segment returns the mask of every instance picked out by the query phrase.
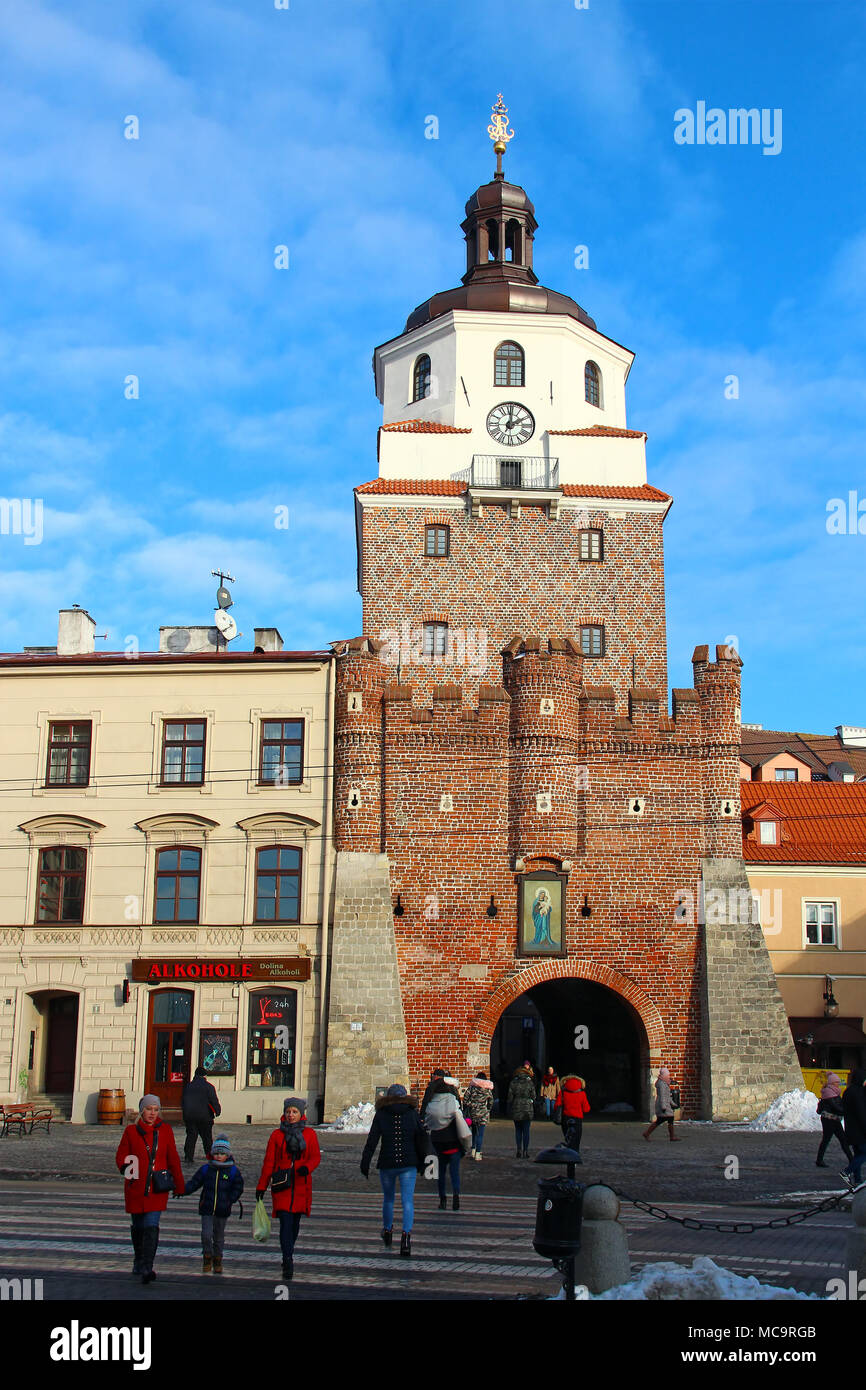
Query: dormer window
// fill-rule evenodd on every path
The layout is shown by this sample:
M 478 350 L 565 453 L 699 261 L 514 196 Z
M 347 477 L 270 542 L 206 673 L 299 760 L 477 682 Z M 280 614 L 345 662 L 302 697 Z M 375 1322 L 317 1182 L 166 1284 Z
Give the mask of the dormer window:
M 494 368 L 494 385 L 506 387 L 523 387 L 525 383 L 525 361 L 523 349 L 516 342 L 507 341 L 500 344 L 495 351 Z
M 428 354 L 423 354 L 416 359 L 413 374 L 413 403 L 431 396 L 431 360 Z
M 585 396 L 586 402 L 596 407 L 601 407 L 601 375 L 598 367 L 593 361 L 587 361 L 585 368 Z

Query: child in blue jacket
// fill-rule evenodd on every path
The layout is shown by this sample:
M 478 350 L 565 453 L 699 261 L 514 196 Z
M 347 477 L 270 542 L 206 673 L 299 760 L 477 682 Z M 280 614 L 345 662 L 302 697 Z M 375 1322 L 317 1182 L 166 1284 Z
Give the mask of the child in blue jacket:
M 187 1194 L 201 1188 L 200 1206 L 203 1256 L 202 1273 L 222 1274 L 225 1227 L 233 1205 L 242 1195 L 244 1182 L 241 1172 L 232 1161 L 230 1141 L 225 1135 L 219 1135 L 212 1146 L 208 1161 L 184 1185 Z

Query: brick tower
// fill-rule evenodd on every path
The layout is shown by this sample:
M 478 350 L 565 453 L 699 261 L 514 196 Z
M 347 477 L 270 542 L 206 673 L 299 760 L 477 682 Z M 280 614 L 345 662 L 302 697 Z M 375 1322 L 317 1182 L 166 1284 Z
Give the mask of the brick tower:
M 465 205 L 466 272 L 459 287 L 435 295 L 411 313 L 403 333 L 375 350 L 374 371 L 384 417 L 378 440 L 379 476 L 355 489 L 364 636 L 337 646 L 335 829 L 338 862 L 330 1001 L 327 1115 L 395 1079 L 423 1085 L 433 1065 L 446 1065 L 465 1081 L 472 1070 L 531 1059 L 585 1075 L 592 1099 L 649 1113 L 653 1070 L 665 1062 L 682 1088 L 685 1114 L 740 1118 L 801 1081 L 792 1041 L 759 926 L 752 926 L 739 817 L 739 658 L 730 648 L 696 649 L 694 687 L 667 695 L 662 525 L 672 499 L 646 482 L 645 433 L 626 428 L 625 385 L 633 354 L 603 334 L 575 301 L 540 285 L 533 269 L 534 208 L 523 189 L 506 181 L 500 166 L 507 135 L 497 142 L 497 173 Z

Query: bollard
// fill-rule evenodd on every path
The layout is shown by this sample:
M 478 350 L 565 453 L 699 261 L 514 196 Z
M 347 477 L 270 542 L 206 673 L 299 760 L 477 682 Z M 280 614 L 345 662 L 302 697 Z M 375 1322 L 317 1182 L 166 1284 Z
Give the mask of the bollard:
M 615 1193 L 606 1185 L 598 1183 L 587 1186 L 584 1192 L 580 1251 L 575 1263 L 575 1278 L 593 1294 L 598 1294 L 629 1281 L 631 1274 L 630 1258 L 626 1228 L 619 1221 L 620 1203 Z
M 566 1300 L 575 1302 L 575 1261 L 581 1247 L 581 1233 L 583 1186 L 574 1180 L 575 1165 L 580 1159 L 576 1152 L 564 1145 L 557 1145 L 538 1154 L 534 1162 L 551 1165 L 567 1164 L 567 1174 L 539 1180 L 535 1235 L 532 1243 L 538 1254 L 551 1260 L 562 1273 Z

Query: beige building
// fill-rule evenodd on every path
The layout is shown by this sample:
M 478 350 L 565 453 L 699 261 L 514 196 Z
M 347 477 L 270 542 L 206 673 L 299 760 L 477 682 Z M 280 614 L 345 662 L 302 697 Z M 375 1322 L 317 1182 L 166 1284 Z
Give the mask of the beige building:
M 745 781 L 741 784 L 745 863 L 779 988 L 787 1011 L 801 1066 L 806 1073 L 830 1068 L 839 1072 L 866 1062 L 866 783 L 842 781 L 763 780 Z
M 288 1092 L 306 1095 L 311 1119 L 324 1092 L 323 1014 L 332 880 L 331 829 L 332 662 L 330 652 L 285 652 L 277 629 L 256 629 L 254 652 L 231 652 L 216 628 L 162 628 L 159 653 L 95 653 L 93 618 L 78 608 L 60 613 L 58 646 L 0 657 L 2 794 L 0 813 L 0 1101 L 48 1095 L 77 1122 L 95 1122 L 100 1089 L 122 1089 L 132 1107 L 146 1090 L 158 1093 L 166 1110 L 178 1109 L 183 1082 L 202 1064 L 217 1087 L 226 1121 L 271 1122 Z

